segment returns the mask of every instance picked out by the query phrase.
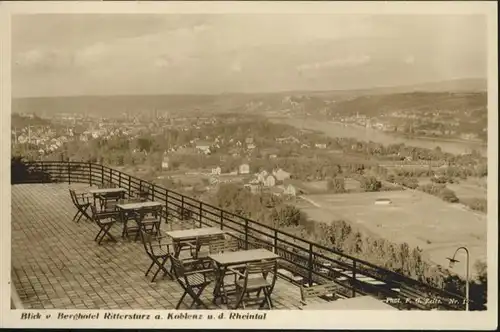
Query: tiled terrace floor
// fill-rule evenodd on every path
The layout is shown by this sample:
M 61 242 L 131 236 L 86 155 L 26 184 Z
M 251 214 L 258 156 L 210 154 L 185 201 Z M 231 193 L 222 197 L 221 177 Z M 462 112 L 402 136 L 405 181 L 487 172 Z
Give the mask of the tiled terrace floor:
M 12 280 L 25 309 L 174 309 L 182 293 L 182 288 L 176 282 L 167 278 L 159 279 L 154 283 L 150 282 L 151 274 L 145 278 L 144 273 L 150 262 L 140 241 L 121 239 L 121 225 L 117 224 L 112 229 L 112 233 L 119 243 L 105 242 L 100 246 L 93 240 L 99 228 L 91 222 L 83 219 L 78 224 L 71 220 L 76 210 L 71 202 L 67 184 L 12 185 Z M 300 294 L 299 288 L 279 278 L 273 294 L 274 309 L 295 309 L 299 306 Z M 201 299 L 206 303 L 211 303 L 212 290 L 209 285 Z M 76 189 L 85 191 L 86 186 L 76 185 Z M 212 309 L 226 307 L 210 304 Z M 175 229 L 181 227 L 181 223 L 170 226 Z M 163 229 L 170 229 L 168 225 L 162 224 Z

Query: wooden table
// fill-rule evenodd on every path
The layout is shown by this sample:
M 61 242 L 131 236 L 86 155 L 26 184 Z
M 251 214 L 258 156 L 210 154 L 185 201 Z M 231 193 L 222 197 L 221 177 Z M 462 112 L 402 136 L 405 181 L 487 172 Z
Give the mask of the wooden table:
M 117 193 L 123 193 L 127 192 L 127 190 L 123 188 L 99 188 L 97 189 L 91 189 L 90 188 L 89 193 L 93 195 L 94 202 L 94 206 L 96 206 L 96 198 L 99 196 L 106 196 L 110 194 Z
M 116 206 L 120 211 L 121 219 L 123 223 L 123 228 L 122 237 L 128 234 L 128 229 L 127 224 L 129 219 L 132 212 L 136 212 L 144 208 L 155 207 L 163 205 L 165 203 L 153 201 L 146 201 L 144 202 L 138 202 L 118 204 Z
M 264 260 L 271 260 L 279 258 L 279 256 L 269 250 L 263 249 L 253 249 L 249 250 L 245 250 L 232 252 L 228 252 L 216 254 L 210 254 L 208 257 L 214 261 L 218 270 L 217 277 L 214 289 L 214 303 L 218 298 L 222 298 L 227 304 L 226 294 L 223 294 L 219 291 L 223 288 L 224 279 L 228 267 L 242 265 L 248 263 L 256 262 Z
M 207 227 L 205 228 L 199 228 L 182 230 L 172 231 L 166 232 L 165 234 L 172 238 L 174 249 L 174 255 L 177 259 L 180 254 L 181 247 L 180 243 L 184 241 L 195 240 L 201 237 L 207 237 L 211 236 L 222 235 L 226 233 L 226 232 L 218 228 L 214 227 Z
M 308 304 L 300 308 L 302 310 L 397 310 L 396 308 L 391 306 L 383 301 L 370 296 L 359 296 L 354 298 L 341 299 L 328 302 Z

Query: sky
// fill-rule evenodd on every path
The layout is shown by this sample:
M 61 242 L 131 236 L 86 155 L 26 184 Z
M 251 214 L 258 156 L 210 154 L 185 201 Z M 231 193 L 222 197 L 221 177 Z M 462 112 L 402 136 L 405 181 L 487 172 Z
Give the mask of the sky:
M 25 14 L 12 16 L 12 97 L 83 95 L 217 93 L 242 92 L 267 92 L 291 90 L 319 90 L 354 89 L 415 84 L 461 78 L 487 78 L 487 50 L 486 17 L 478 15 L 400 15 L 292 14 L 81 14 Z

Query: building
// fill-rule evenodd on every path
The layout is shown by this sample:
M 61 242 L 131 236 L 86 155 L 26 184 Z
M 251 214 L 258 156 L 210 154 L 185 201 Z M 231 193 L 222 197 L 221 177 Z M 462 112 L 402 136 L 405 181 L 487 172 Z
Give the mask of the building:
M 248 164 L 241 164 L 239 167 L 239 174 L 249 174 L 250 172 L 250 168 Z
M 264 181 L 264 185 L 267 187 L 274 187 L 276 184 L 276 180 L 274 176 L 270 175 L 266 177 Z
M 262 172 L 256 174 L 258 182 L 263 183 L 265 183 L 266 179 L 269 174 L 266 170 L 265 170 L 261 171 Z
M 291 174 L 285 171 L 280 168 L 276 170 L 273 170 L 273 174 L 277 181 L 283 181 L 290 178 Z
M 206 154 L 210 154 L 211 152 L 210 150 L 211 144 L 205 141 L 198 141 L 196 144 L 196 149 Z
M 169 169 L 169 160 L 168 156 L 164 156 L 163 160 L 162 161 L 162 169 L 165 170 Z
M 314 145 L 316 146 L 314 147 L 321 149 L 326 149 L 326 144 L 318 143 Z
M 290 184 L 286 186 L 283 193 L 286 195 L 291 196 L 296 196 L 296 190 L 294 186 Z
M 212 168 L 212 175 L 221 175 L 221 169 L 218 165 L 216 168 Z

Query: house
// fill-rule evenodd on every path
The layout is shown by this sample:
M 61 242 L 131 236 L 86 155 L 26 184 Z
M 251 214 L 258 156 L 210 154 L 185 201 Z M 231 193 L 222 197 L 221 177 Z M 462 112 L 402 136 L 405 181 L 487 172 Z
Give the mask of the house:
M 216 168 L 212 168 L 212 175 L 221 175 L 221 169 L 218 165 Z
M 240 147 L 242 144 L 239 140 L 236 142 L 236 146 Z
M 241 164 L 239 167 L 239 173 L 242 174 L 249 174 L 250 172 L 250 168 L 248 164 Z
M 269 175 L 267 171 L 265 170 L 261 171 L 261 172 L 256 174 L 258 182 L 263 183 L 265 183 L 265 181 L 268 175 Z
M 326 144 L 322 143 L 317 143 L 316 142 L 315 147 L 321 149 L 326 149 Z
M 277 157 L 277 155 L 276 154 L 273 154 L 269 155 L 269 158 L 272 159 L 276 159 Z
M 283 181 L 290 178 L 291 174 L 285 171 L 280 168 L 276 170 L 273 170 L 273 174 L 277 181 Z
M 250 138 L 246 138 L 245 142 L 247 145 L 252 144 L 254 143 L 252 142 L 254 142 L 252 137 L 248 137 Z
M 211 144 L 205 141 L 198 141 L 196 144 L 196 149 L 206 154 L 210 154 L 211 152 L 210 150 Z
M 275 180 L 274 176 L 270 175 L 266 177 L 264 181 L 264 185 L 267 187 L 274 187 L 276 184 L 276 178 Z
M 253 144 L 248 144 L 247 147 L 250 151 L 251 150 L 255 149 L 256 146 Z
M 169 169 L 169 160 L 168 156 L 164 156 L 163 160 L 162 161 L 162 169 L 166 170 Z
M 286 195 L 291 196 L 296 196 L 296 192 L 297 192 L 294 186 L 290 184 L 288 184 L 285 188 L 283 193 Z

